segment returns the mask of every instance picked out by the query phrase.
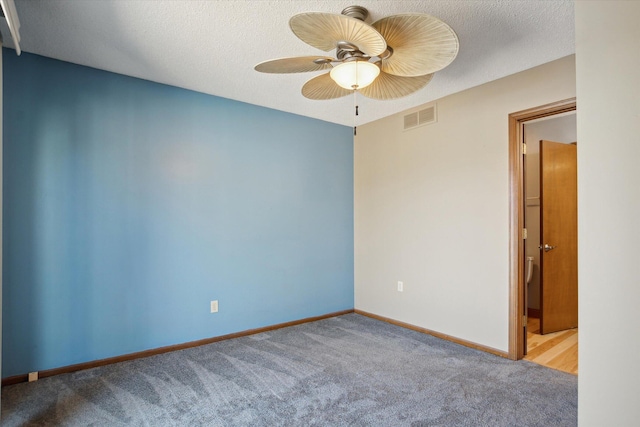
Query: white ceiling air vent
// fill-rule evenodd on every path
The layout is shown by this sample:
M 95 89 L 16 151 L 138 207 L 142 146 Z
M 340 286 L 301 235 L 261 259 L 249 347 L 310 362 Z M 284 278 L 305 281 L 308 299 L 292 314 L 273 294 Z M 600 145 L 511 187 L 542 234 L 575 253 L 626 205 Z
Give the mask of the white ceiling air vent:
M 19 43 L 20 41 L 20 36 L 19 32 L 20 24 L 15 5 L 14 0 L 0 0 L 1 11 L 2 15 L 0 18 L 0 33 L 2 37 L 2 41 L 3 45 L 15 49 L 17 54 L 20 55 L 21 51 Z
M 404 116 L 404 130 L 407 130 L 433 123 L 437 122 L 436 111 L 436 105 L 434 104 L 425 108 L 408 114 Z

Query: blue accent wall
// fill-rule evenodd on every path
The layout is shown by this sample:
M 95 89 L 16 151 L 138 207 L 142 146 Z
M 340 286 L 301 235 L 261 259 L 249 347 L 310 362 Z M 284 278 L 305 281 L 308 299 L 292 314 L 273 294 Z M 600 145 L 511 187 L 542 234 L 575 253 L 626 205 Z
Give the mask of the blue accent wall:
M 3 358 L 2 375 L 6 377 L 150 349 L 353 308 L 353 141 L 351 128 L 24 53 L 20 58 L 5 49 L 4 60 Z M 219 300 L 219 314 L 210 314 L 210 300 Z

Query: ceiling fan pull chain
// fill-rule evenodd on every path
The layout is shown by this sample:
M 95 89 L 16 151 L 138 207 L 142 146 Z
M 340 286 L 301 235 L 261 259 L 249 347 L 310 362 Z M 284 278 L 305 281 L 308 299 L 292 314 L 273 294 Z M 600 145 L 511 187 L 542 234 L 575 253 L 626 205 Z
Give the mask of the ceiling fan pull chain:
M 357 121 L 355 116 L 357 116 L 359 115 L 358 111 L 357 98 L 357 90 L 354 90 L 354 104 L 355 108 L 354 125 L 354 136 L 358 135 L 357 134 L 357 125 L 356 121 Z
M 353 91 L 354 95 L 354 102 L 355 112 L 355 116 L 357 116 L 359 115 L 357 101 L 357 90 L 355 90 Z

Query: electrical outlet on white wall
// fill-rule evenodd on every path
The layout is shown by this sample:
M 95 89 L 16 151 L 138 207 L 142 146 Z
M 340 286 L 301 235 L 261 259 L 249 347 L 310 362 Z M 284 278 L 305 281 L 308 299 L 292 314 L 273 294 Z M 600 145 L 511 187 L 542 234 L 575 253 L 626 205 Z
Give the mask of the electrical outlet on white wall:
M 399 292 L 403 292 L 403 283 L 402 281 L 398 281 L 397 284 L 397 291 Z
M 211 313 L 215 313 L 218 312 L 218 301 L 216 300 L 210 302 L 210 311 Z

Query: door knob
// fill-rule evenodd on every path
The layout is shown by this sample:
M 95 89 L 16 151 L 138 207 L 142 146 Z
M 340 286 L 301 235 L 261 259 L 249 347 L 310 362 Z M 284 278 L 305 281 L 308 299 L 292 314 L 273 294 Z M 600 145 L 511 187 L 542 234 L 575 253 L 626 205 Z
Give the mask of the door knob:
M 545 252 L 548 252 L 553 249 L 557 247 L 547 244 L 543 245 L 545 246 L 539 246 L 539 249 L 544 249 Z

